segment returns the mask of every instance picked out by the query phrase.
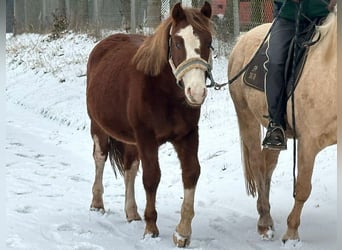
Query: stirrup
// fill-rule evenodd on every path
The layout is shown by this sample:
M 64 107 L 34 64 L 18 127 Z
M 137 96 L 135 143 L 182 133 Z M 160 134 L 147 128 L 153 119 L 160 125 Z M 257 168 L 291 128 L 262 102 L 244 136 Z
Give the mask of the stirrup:
M 286 136 L 284 131 L 281 125 L 276 124 L 272 122 L 270 122 L 269 126 L 268 126 L 266 135 L 262 143 L 262 145 L 264 148 L 276 150 L 286 150 L 287 148 L 286 140 Z

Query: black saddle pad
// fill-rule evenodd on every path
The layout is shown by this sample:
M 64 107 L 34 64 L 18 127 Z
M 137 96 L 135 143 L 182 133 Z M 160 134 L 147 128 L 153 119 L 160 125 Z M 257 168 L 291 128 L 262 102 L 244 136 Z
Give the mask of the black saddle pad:
M 312 28 L 306 32 L 305 35 L 299 37 L 297 45 L 298 43 L 301 46 L 297 46 L 296 56 L 295 60 L 293 57 L 294 43 L 292 40 L 289 51 L 289 55 L 286 62 L 285 75 L 285 80 L 288 84 L 287 85 L 287 97 L 289 98 L 292 93 L 292 83 L 294 79 L 294 89 L 297 84 L 307 57 L 308 49 L 310 44 L 315 43 L 311 41 L 315 30 L 316 29 Z M 260 91 L 265 91 L 265 77 L 266 71 L 265 64 L 267 60 L 266 51 L 268 44 L 269 43 L 265 42 L 257 53 L 253 57 L 243 76 L 243 80 L 245 84 L 256 89 Z M 295 73 L 291 75 L 292 71 L 292 63 L 295 63 Z

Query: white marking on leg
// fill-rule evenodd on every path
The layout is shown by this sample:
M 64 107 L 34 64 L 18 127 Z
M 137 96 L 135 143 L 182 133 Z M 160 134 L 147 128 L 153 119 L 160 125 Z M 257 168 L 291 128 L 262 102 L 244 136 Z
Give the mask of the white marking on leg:
M 177 246 L 182 247 L 188 246 L 190 243 L 192 230 L 191 227 L 191 223 L 194 216 L 194 200 L 195 188 L 191 188 L 193 189 L 184 189 L 184 198 L 181 211 L 181 218 L 179 223 L 173 236 L 174 242 Z
M 136 173 L 137 173 L 139 165 L 139 161 L 134 161 L 132 164 L 131 168 L 129 170 L 125 170 L 124 178 L 125 180 L 125 207 L 126 217 L 129 222 L 133 220 L 141 220 L 141 218 L 137 211 L 137 207 L 135 197 L 135 189 L 134 189 Z
M 103 173 L 105 162 L 108 154 L 104 154 L 101 150 L 98 137 L 95 134 L 93 137 L 94 145 L 94 149 L 93 156 L 95 163 L 95 178 L 92 190 L 93 194 L 93 198 L 91 206 L 91 208 L 96 209 L 102 209 L 104 208 L 103 201 L 102 197 L 104 188 L 103 187 L 103 181 L 102 183 L 103 177 Z

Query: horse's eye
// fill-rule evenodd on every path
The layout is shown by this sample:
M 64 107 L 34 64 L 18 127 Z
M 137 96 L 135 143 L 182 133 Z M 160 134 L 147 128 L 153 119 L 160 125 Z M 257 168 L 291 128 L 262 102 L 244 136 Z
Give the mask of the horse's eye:
M 177 49 L 181 49 L 181 44 L 180 43 L 176 43 L 175 45 Z

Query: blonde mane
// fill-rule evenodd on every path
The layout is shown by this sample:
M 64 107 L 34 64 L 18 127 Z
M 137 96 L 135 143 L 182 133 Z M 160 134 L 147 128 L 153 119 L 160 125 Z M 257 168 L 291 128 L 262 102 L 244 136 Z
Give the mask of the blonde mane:
M 317 26 L 316 37 L 319 35 L 321 36 L 319 42 L 316 44 L 315 49 L 318 49 L 322 51 L 325 51 L 324 56 L 326 60 L 330 60 L 328 59 L 335 54 L 336 54 L 337 42 L 337 12 L 335 7 L 335 11 L 331 12 L 327 17 L 322 24 L 322 25 Z M 309 53 L 312 53 L 316 50 L 310 50 Z
M 143 71 L 146 74 L 154 76 L 160 74 L 162 70 L 168 62 L 168 49 L 169 35 L 170 29 L 174 21 L 171 16 L 170 16 L 158 26 L 153 34 L 145 39 L 142 45 L 140 46 L 132 60 L 132 63 L 136 65 L 137 70 Z M 195 9 L 185 8 L 184 13 L 189 24 L 190 24 L 196 29 L 206 31 L 213 32 L 213 24 L 210 19 L 205 17 L 201 14 L 199 9 Z
M 317 26 L 317 31 L 321 34 L 321 38 L 324 38 L 327 34 L 329 31 L 334 32 L 336 32 L 337 15 L 337 11 L 334 11 L 330 13 L 329 14 L 326 18 L 322 24 L 322 25 Z

